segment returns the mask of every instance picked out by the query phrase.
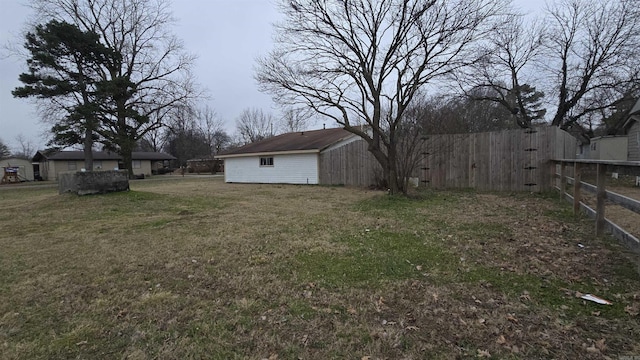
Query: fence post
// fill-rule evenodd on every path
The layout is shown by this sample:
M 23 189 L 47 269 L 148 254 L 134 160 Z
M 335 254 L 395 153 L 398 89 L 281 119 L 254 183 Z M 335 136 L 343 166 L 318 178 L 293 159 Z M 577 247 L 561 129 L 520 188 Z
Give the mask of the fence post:
M 605 180 L 607 165 L 599 163 L 597 165 L 597 193 L 596 216 L 596 235 L 600 236 L 604 233 L 605 217 L 605 201 L 606 197 L 605 184 Z
M 564 196 L 567 183 L 566 174 L 566 163 L 563 161 L 561 161 L 560 174 L 560 198 L 564 200 Z
M 580 194 L 581 186 L 581 164 L 577 162 L 574 162 L 574 183 L 573 198 L 574 196 L 573 208 L 574 214 L 578 214 L 580 210 L 581 192 Z

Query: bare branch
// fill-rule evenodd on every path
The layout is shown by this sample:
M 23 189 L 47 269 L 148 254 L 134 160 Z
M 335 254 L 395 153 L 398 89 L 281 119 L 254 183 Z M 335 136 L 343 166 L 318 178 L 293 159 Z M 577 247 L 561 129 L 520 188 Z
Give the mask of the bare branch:
M 404 175 L 398 175 L 395 161 L 398 132 L 405 111 L 420 89 L 449 74 L 476 61 L 475 47 L 494 26 L 492 19 L 503 12 L 506 1 L 498 0 L 357 0 L 350 1 L 328 0 L 281 1 L 281 10 L 287 19 L 276 26 L 278 44 L 270 55 L 260 60 L 256 77 L 262 90 L 272 93 L 275 99 L 284 105 L 307 107 L 334 120 L 345 129 L 362 137 L 369 145 L 369 149 L 384 169 L 393 192 L 406 190 L 401 185 Z M 363 131 L 361 125 L 366 125 L 369 130 Z

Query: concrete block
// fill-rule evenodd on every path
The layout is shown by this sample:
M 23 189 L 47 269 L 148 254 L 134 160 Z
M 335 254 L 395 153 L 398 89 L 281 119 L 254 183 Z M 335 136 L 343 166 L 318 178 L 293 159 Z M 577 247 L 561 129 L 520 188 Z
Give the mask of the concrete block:
M 110 192 L 129 191 L 129 184 L 128 173 L 125 171 L 115 171 L 94 171 L 70 173 L 64 173 L 59 175 L 58 182 L 59 194 L 68 193 L 74 193 L 78 195 L 100 194 Z

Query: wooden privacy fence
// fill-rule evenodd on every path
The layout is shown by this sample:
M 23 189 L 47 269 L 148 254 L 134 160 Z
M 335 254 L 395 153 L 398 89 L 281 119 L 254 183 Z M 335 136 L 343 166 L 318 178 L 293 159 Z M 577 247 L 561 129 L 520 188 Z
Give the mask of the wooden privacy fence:
M 540 191 L 549 190 L 549 160 L 561 158 L 575 158 L 577 146 L 577 140 L 566 132 L 556 127 L 543 126 L 530 129 L 522 129 L 483 133 L 432 135 L 426 136 L 420 145 L 420 162 L 412 176 L 418 178 L 420 186 L 440 188 L 472 188 L 491 191 Z M 375 185 L 382 176 L 382 170 L 373 156 L 368 150 L 368 144 L 361 140 L 352 142 L 340 147 L 321 152 L 319 156 L 319 180 L 321 184 L 363 186 Z
M 556 127 L 547 126 L 496 132 L 427 136 L 423 145 L 423 157 L 417 175 L 423 185 L 439 188 L 473 188 L 481 190 L 498 191 L 543 191 L 549 189 L 549 161 L 553 159 L 575 157 L 577 144 L 576 139 L 566 132 Z
M 376 185 L 382 174 L 381 168 L 374 156 L 368 151 L 368 144 L 363 140 L 358 140 L 337 148 L 321 152 L 319 156 L 319 184 L 332 185 L 367 186 Z
M 607 172 L 617 167 L 627 168 L 627 172 L 635 172 L 640 176 L 640 163 L 635 162 L 592 160 L 561 159 L 552 161 L 552 186 L 560 191 L 560 195 L 573 203 L 574 214 L 582 211 L 596 220 L 595 231 L 598 236 L 603 234 L 605 229 L 633 251 L 640 254 L 640 240 L 630 233 L 605 217 L 605 200 L 626 208 L 640 215 L 640 202 L 620 194 L 605 190 L 605 180 Z M 597 179 L 595 186 L 581 180 L 583 169 L 589 166 L 596 166 Z M 592 209 L 582 201 L 582 190 L 596 194 L 596 210 Z M 573 195 L 566 192 L 567 184 L 572 185 Z M 568 176 L 568 169 L 572 168 L 574 177 Z M 560 167 L 560 173 L 556 172 Z

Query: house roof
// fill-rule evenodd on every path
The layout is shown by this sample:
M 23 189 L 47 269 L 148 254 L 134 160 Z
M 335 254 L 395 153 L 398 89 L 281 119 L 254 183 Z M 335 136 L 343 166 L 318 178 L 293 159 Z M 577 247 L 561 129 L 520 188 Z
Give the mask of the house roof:
M 638 99 L 635 104 L 630 111 L 630 115 L 633 115 L 640 114 L 640 99 Z
M 622 127 L 625 131 L 626 134 L 634 121 L 640 121 L 640 98 L 639 98 L 629 112 L 626 119 L 625 120 Z
M 84 151 L 58 151 L 54 152 L 38 151 L 32 161 L 44 161 L 48 160 L 57 161 L 84 161 Z M 173 156 L 165 153 L 155 152 L 132 152 L 132 160 L 148 160 L 152 161 L 173 160 L 177 159 Z M 112 152 L 93 151 L 93 160 L 121 160 L 122 158 L 119 154 Z
M 7 157 L 5 158 L 0 158 L 0 163 L 5 164 L 14 162 L 19 163 L 27 163 L 31 164 L 31 161 L 27 159 L 16 157 Z
M 188 159 L 187 162 L 203 162 L 216 160 L 216 159 L 215 155 L 208 155 L 203 157 L 197 158 Z
M 326 129 L 287 133 L 245 145 L 245 146 L 225 152 L 215 157 L 221 158 L 264 153 L 293 152 L 318 152 L 340 141 L 355 135 L 341 128 Z
M 590 142 L 601 140 L 612 139 L 625 139 L 628 137 L 625 135 L 603 135 L 605 136 L 600 136 L 592 138 L 590 138 Z

